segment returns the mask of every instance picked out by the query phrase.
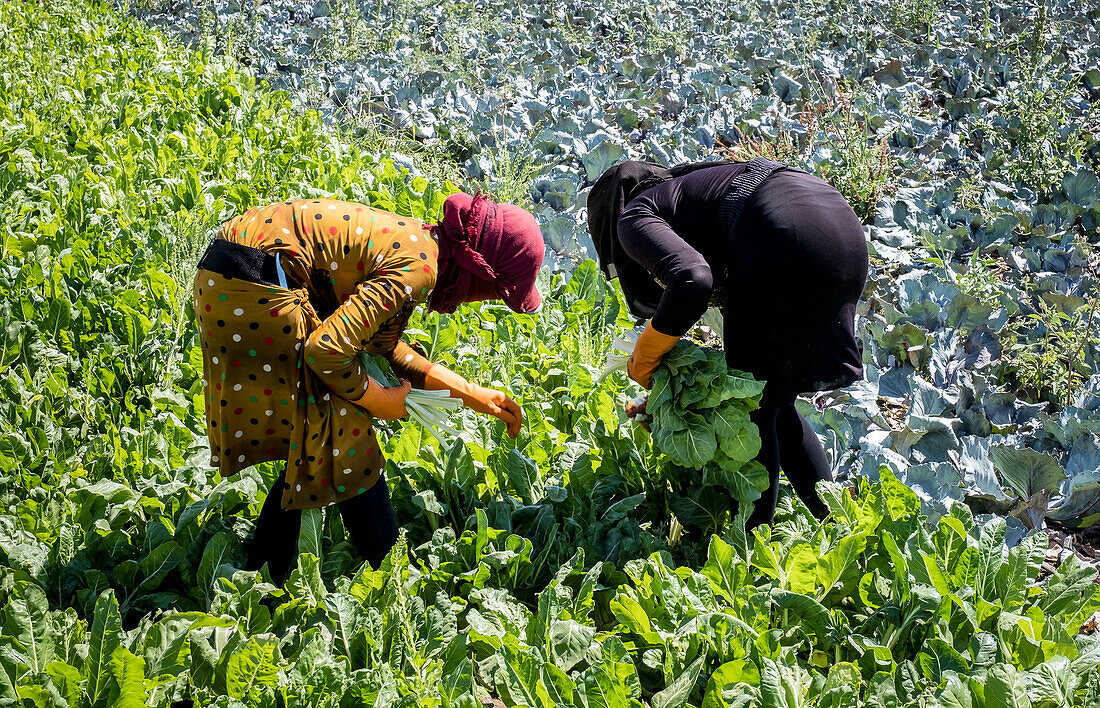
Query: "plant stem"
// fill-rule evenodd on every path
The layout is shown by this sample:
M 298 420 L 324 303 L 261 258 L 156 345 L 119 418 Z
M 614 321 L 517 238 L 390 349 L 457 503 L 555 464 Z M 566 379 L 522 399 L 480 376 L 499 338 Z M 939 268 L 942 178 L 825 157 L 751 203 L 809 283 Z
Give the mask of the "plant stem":
M 1065 405 L 1068 406 L 1072 403 L 1072 396 L 1074 392 L 1072 384 L 1074 373 L 1074 369 L 1077 363 L 1078 355 L 1085 352 L 1090 343 L 1090 340 L 1087 333 L 1091 331 L 1091 326 L 1097 305 L 1100 301 L 1100 296 L 1091 299 L 1088 305 L 1083 329 L 1082 331 L 1086 333 L 1079 347 L 1074 347 L 1067 362 L 1067 384 Z

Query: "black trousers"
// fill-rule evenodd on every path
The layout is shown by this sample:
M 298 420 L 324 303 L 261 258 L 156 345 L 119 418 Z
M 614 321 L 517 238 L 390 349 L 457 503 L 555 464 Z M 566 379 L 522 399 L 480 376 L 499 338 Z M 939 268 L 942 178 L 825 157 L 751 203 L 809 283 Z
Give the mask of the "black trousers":
M 762 444 L 761 450 L 756 459 L 768 470 L 770 486 L 754 504 L 754 508 L 746 525 L 748 529 L 773 521 L 779 493 L 779 473 L 782 469 L 798 496 L 816 518 L 823 519 L 829 512 L 814 488 L 818 481 L 833 479 L 831 469 L 821 443 L 806 419 L 795 409 L 795 394 L 776 394 L 774 389 L 765 388 L 760 408 L 751 414 L 751 419 L 759 428 Z
M 285 475 L 285 471 L 274 481 L 257 519 L 253 536 L 246 544 L 247 555 L 246 570 L 259 570 L 266 562 L 272 579 L 282 585 L 297 557 L 297 545 L 303 512 L 299 509 L 282 509 L 280 504 Z M 337 504 L 350 540 L 364 559 L 377 569 L 397 539 L 398 527 L 385 478 L 381 477 L 368 491 Z

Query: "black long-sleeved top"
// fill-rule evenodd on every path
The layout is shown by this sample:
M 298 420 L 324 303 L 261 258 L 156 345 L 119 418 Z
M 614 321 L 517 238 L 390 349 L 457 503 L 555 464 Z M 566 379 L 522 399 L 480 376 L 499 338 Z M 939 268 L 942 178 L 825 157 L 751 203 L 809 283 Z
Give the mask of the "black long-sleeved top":
M 747 169 L 744 163 L 703 168 L 656 185 L 626 203 L 617 225 L 619 240 L 627 255 L 646 269 L 664 289 L 651 321 L 656 331 L 679 337 L 694 325 L 711 304 L 722 307 L 725 318 L 724 345 L 729 365 L 750 372 L 794 393 L 837 388 L 862 376 L 861 355 L 854 334 L 855 307 L 867 277 L 867 247 L 862 225 L 842 195 L 829 184 L 802 171 L 779 171 L 765 180 L 748 199 L 734 233 L 729 234 L 718 213 L 732 181 Z
M 662 333 L 675 336 L 683 335 L 706 311 L 716 287 L 720 285 L 729 259 L 728 238 L 718 216 L 720 204 L 734 179 L 745 171 L 747 164 L 739 163 L 696 170 L 682 177 L 671 179 L 647 190 L 633 199 L 625 206 L 618 223 L 619 240 L 628 255 L 648 270 L 666 290 L 652 319 L 654 328 Z

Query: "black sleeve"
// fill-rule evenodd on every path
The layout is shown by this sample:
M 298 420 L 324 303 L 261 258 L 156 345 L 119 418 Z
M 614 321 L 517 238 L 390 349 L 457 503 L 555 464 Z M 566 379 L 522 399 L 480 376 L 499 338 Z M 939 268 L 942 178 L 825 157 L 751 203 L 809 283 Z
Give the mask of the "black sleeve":
M 632 200 L 623 211 L 618 223 L 618 232 L 621 244 L 628 255 L 645 268 L 664 286 L 665 290 L 652 320 L 653 327 L 661 333 L 672 336 L 680 336 L 687 332 L 707 310 L 714 283 L 711 269 L 704 257 L 673 230 L 654 196 L 662 190 L 663 184 Z

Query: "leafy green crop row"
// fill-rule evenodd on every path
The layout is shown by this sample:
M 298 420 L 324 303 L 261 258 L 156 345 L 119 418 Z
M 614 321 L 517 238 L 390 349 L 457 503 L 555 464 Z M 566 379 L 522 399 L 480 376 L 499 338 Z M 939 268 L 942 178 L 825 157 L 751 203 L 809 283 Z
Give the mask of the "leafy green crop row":
M 950 2 L 938 0 L 779 0 L 718 3 L 701 0 L 528 0 L 347 0 L 322 2 L 205 0 L 201 4 L 143 0 L 130 9 L 187 41 L 234 55 L 273 85 L 292 88 L 295 100 L 404 154 L 449 156 L 463 163 L 467 177 L 507 198 L 528 199 L 543 225 L 548 258 L 569 271 L 594 249 L 584 225 L 588 190 L 602 171 L 623 158 L 671 163 L 727 155 L 745 159 L 761 153 L 794 164 L 835 184 L 866 223 L 872 271 L 854 327 L 864 350 L 865 381 L 800 405 L 811 426 L 823 437 L 835 474 L 875 476 L 883 464 L 918 492 L 936 515 L 952 500 L 1011 514 L 1010 533 L 1021 533 L 1037 521 L 1079 528 L 1097 523 L 1100 493 L 1093 471 L 1100 468 L 1100 166 L 1100 4 L 1073 0 Z M 1020 476 L 989 457 L 991 446 L 1036 450 L 1066 473 L 1004 508 L 1009 480 Z M 719 332 L 721 319 L 713 310 L 706 321 Z
M 292 706 L 384 705 L 475 706 L 495 696 L 509 706 L 835 706 L 938 704 L 951 706 L 1090 705 L 1097 703 L 1100 640 L 1077 632 L 1098 605 L 1092 571 L 1069 558 L 1051 578 L 1037 577 L 1045 543 L 1037 534 L 1008 551 L 1001 521 L 979 528 L 963 505 L 929 528 L 916 495 L 885 472 L 880 482 L 824 490 L 833 518 L 821 525 L 786 497 L 776 525 L 748 540 L 729 519 L 730 499 L 692 470 L 668 465 L 645 434 L 617 413 L 628 383 L 620 376 L 595 380 L 614 334 L 627 322 L 621 297 L 588 261 L 567 281 L 556 276 L 544 284 L 547 306 L 539 316 L 515 316 L 499 304 L 465 308 L 460 316 L 421 316 L 411 332 L 435 358 L 487 384 L 509 388 L 528 414 L 523 434 L 512 442 L 497 422 L 461 410 L 451 420 L 465 435 L 447 448 L 413 423 L 388 425 L 388 477 L 405 535 L 378 572 L 365 567 L 345 539 L 338 514 L 306 513 L 297 566 L 284 588 L 240 568 L 241 548 L 274 470 L 264 466 L 223 482 L 207 466 L 196 343 L 188 302 L 190 270 L 210 228 L 233 209 L 290 196 L 332 194 L 423 217 L 437 212 L 447 187 L 409 179 L 384 161 L 362 154 L 226 63 L 194 55 L 89 0 L 0 5 L 0 202 L 3 206 L 0 307 L 4 323 L 0 386 L 0 706 Z

